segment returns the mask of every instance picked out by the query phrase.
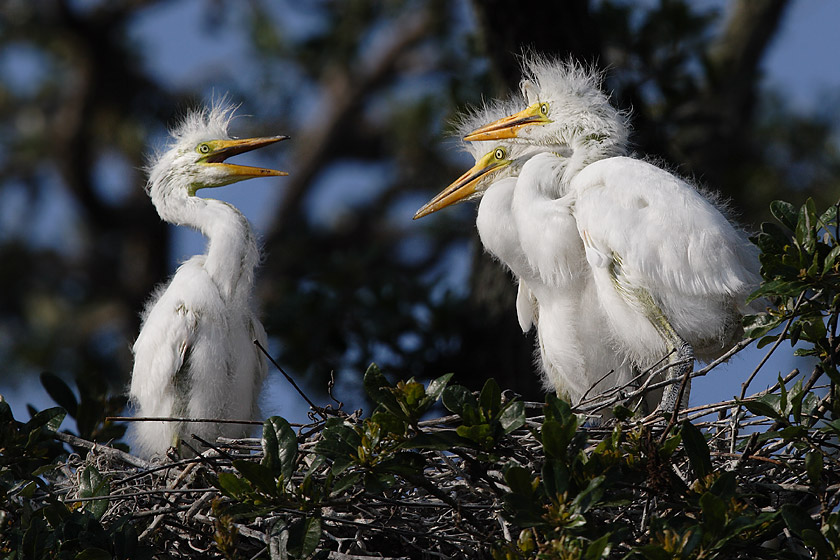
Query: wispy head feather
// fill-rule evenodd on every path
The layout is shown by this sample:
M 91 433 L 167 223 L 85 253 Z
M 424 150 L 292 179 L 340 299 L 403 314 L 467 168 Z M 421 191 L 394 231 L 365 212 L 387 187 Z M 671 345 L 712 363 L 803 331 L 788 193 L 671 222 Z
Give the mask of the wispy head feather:
M 576 143 L 589 144 L 604 157 L 626 154 L 630 130 L 628 114 L 615 108 L 610 102 L 609 96 L 603 90 L 604 73 L 592 65 L 584 65 L 572 59 L 562 60 L 552 60 L 540 55 L 530 54 L 523 57 L 523 77 L 520 88 L 526 103 L 531 104 L 543 101 L 551 102 L 551 119 L 560 126 L 554 128 L 562 138 L 554 138 L 571 144 Z

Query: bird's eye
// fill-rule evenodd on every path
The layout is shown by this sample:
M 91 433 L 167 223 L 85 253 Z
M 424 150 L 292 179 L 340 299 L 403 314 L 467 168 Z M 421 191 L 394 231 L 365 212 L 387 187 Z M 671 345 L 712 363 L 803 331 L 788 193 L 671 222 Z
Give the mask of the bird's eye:
M 209 145 L 204 143 L 203 143 L 198 146 L 198 151 L 203 154 L 207 154 L 210 153 L 211 149 Z
M 543 116 L 547 116 L 549 110 L 549 106 L 548 103 L 542 103 L 540 106 L 540 112 Z
M 506 158 L 506 151 L 502 148 L 497 148 L 495 151 L 494 155 L 495 159 L 500 160 L 502 160 Z

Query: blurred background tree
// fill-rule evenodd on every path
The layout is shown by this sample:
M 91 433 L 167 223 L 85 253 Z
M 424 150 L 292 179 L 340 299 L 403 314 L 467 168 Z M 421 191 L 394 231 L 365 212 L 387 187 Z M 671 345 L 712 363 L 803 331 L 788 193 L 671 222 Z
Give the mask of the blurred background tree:
M 402 376 L 432 377 L 453 370 L 460 383 L 479 387 L 488 376 L 532 399 L 542 399 L 532 361 L 534 338 L 520 333 L 512 306 L 515 292 L 511 278 L 481 250 L 474 228 L 475 209 L 469 203 L 415 223 L 410 219 L 415 209 L 469 166 L 447 134 L 456 111 L 517 88 L 519 56 L 526 50 L 593 63 L 609 71 L 606 85 L 618 105 L 632 112 L 636 150 L 729 196 L 746 227 L 757 227 L 772 199 L 815 197 L 819 208 L 837 199 L 840 164 L 836 139 L 836 115 L 796 113 L 783 96 L 762 87 L 762 60 L 785 18 L 788 0 L 731 0 L 725 9 L 679 0 L 638 3 L 613 0 L 515 3 L 492 0 L 363 0 L 325 1 L 1 0 L 0 5 L 0 319 L 0 378 L 5 382 L 44 370 L 94 386 L 101 395 L 123 391 L 130 368 L 130 345 L 139 327 L 139 313 L 152 288 L 170 275 L 179 259 L 202 249 L 195 236 L 185 238 L 160 222 L 144 192 L 143 160 L 185 108 L 228 92 L 250 117 L 236 120 L 234 135 L 291 134 L 293 141 L 264 156 L 292 175 L 266 187 L 230 187 L 237 194 L 213 193 L 240 206 L 263 235 L 266 260 L 259 277 L 259 295 L 273 354 L 314 392 L 324 390 L 331 371 L 349 388 L 371 360 Z M 186 30 L 197 26 L 204 40 L 196 47 Z

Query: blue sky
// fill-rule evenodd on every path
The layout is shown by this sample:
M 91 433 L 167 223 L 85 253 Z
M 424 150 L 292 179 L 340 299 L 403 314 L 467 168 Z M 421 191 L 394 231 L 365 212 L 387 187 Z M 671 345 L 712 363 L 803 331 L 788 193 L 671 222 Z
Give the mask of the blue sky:
M 231 22 L 229 30 L 215 28 L 212 35 L 201 23 L 205 7 L 199 0 L 180 0 L 149 8 L 132 28 L 130 34 L 144 54 L 144 61 L 172 90 L 190 90 L 196 85 L 215 84 L 204 93 L 208 96 L 245 85 L 258 77 L 249 74 L 249 67 L 238 62 L 249 55 L 247 42 L 235 32 L 236 24 Z M 836 58 L 840 50 L 840 3 L 833 0 L 800 0 L 793 4 L 763 63 L 765 85 L 788 95 L 797 110 L 839 113 L 827 101 L 840 100 L 840 67 Z M 267 228 L 276 202 L 282 194 L 283 184 L 280 180 L 250 181 L 246 188 L 219 189 L 212 196 L 234 203 L 251 220 L 258 232 Z M 719 400 L 738 393 L 742 379 L 730 373 L 757 362 L 757 351 L 743 353 L 730 364 L 695 382 L 691 402 Z M 305 419 L 305 409 L 298 399 L 287 399 L 290 389 L 277 374 L 267 390 L 265 413 L 281 413 L 291 421 Z M 0 392 L 11 402 L 17 418 L 26 418 L 25 403 L 30 402 L 40 409 L 51 404 L 36 379 L 29 378 L 16 387 L 0 386 Z M 47 214 L 46 222 L 57 225 L 41 231 L 46 244 L 67 240 L 68 217 L 63 193 L 56 193 L 57 202 Z M 172 264 L 201 251 L 204 242 L 200 235 L 184 228 L 177 228 Z M 752 385 L 755 391 L 773 382 L 779 372 L 786 373 L 792 368 L 789 359 L 780 356 L 765 365 L 763 376 Z M 333 218 L 353 205 L 353 200 L 342 200 L 326 206 L 323 195 L 309 205 L 320 220 Z M 27 79 L 36 79 L 38 70 L 29 63 L 4 56 L 0 63 L 13 65 L 21 87 L 26 87 Z M 0 215 L 0 232 L 5 229 L 4 221 L 14 219 L 9 200 L 5 200 Z M 341 175 L 356 181 L 365 181 L 368 170 L 352 169 Z M 325 186 L 316 192 L 337 192 L 339 180 L 324 176 Z M 275 153 L 253 155 L 265 165 L 278 166 Z M 290 28 L 303 33 L 312 22 L 297 20 Z M 392 218 L 410 221 L 414 208 L 406 206 L 405 215 Z M 727 3 L 716 0 L 707 4 L 725 7 Z M 275 134 L 283 131 L 258 130 L 259 134 Z M 376 169 L 373 174 L 388 174 L 389 170 Z M 246 129 L 254 125 L 243 120 L 240 124 Z M 102 168 L 102 174 L 115 172 L 109 168 Z M 300 17 L 291 9 L 288 17 Z M 242 113 L 247 113 L 253 108 L 243 107 Z M 18 55 L 25 58 L 32 55 L 24 52 Z M 346 193 L 355 189 L 341 189 Z

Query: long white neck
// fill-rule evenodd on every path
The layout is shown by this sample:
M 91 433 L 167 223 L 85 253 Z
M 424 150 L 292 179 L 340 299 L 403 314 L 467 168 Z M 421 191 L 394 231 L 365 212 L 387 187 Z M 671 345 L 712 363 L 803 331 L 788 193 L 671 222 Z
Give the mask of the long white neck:
M 170 223 L 188 226 L 198 230 L 208 239 L 204 268 L 217 286 L 223 299 L 230 302 L 235 299 L 247 300 L 250 295 L 250 287 L 253 283 L 254 270 L 259 261 L 259 253 L 257 243 L 247 220 L 237 209 L 227 203 L 213 199 L 206 199 L 195 196 L 188 196 L 179 198 L 159 199 L 152 199 L 162 219 Z

